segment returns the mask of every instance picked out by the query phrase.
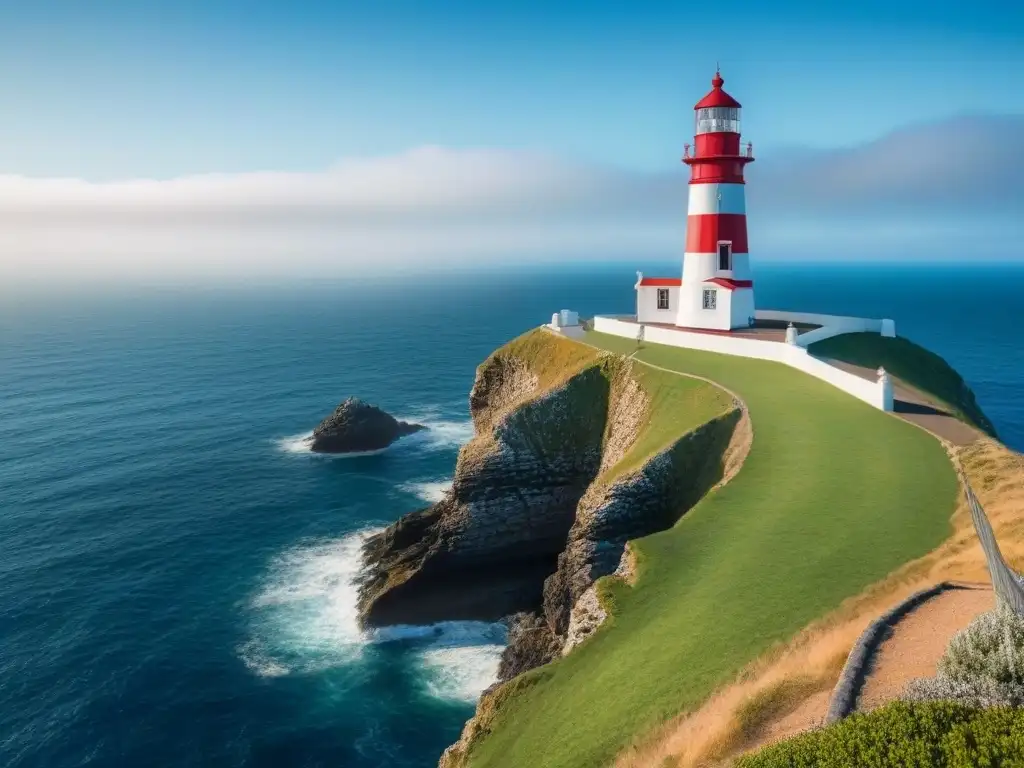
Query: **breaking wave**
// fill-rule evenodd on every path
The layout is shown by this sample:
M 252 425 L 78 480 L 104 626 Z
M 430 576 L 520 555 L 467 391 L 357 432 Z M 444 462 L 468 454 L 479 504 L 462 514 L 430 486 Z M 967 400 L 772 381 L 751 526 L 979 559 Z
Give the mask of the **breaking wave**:
M 360 664 L 375 648 L 395 643 L 407 654 L 427 693 L 439 699 L 473 702 L 495 679 L 506 636 L 504 625 L 479 622 L 444 622 L 428 626 L 394 626 L 368 632 L 359 630 L 356 584 L 363 542 L 376 531 L 366 530 L 336 540 L 308 543 L 289 550 L 271 561 L 265 581 L 247 607 L 251 619 L 250 638 L 237 650 L 240 658 L 249 670 L 262 678 L 315 673 L 342 666 Z
M 393 446 L 378 450 L 354 452 L 340 454 L 314 453 L 311 448 L 313 431 L 308 432 L 279 439 L 275 442 L 281 451 L 292 454 L 304 454 L 318 458 L 331 459 L 341 459 L 365 456 L 379 455 Z

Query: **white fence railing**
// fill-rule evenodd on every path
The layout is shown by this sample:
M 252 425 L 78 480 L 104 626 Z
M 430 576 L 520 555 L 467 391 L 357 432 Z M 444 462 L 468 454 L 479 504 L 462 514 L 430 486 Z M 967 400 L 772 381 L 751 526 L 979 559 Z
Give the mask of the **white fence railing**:
M 757 310 L 754 319 L 819 325 L 821 327 L 798 336 L 797 343 L 803 347 L 837 335 L 860 332 L 874 332 L 886 336 L 895 336 L 895 323 L 888 319 L 875 319 L 817 314 L 767 310 Z
M 866 379 L 836 367 L 809 354 L 806 347 L 808 343 L 837 334 L 870 330 L 881 331 L 885 322 L 885 329 L 894 332 L 892 321 L 874 320 L 794 313 L 758 311 L 755 316 L 759 319 L 821 324 L 822 328 L 799 336 L 797 345 L 719 334 L 702 333 L 648 325 L 643 326 L 643 340 L 653 343 L 779 362 L 800 370 L 830 384 L 879 409 L 892 411 L 892 387 L 890 377 L 881 371 L 877 381 Z M 594 330 L 625 338 L 637 338 L 640 326 L 635 322 L 610 317 L 596 316 L 593 322 Z M 805 338 L 821 331 L 831 331 L 836 328 L 841 329 L 805 343 Z

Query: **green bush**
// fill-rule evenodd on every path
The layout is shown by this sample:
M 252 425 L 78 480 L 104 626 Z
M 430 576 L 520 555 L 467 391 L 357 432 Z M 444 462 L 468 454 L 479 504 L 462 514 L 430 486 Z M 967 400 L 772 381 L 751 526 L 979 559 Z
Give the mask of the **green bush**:
M 738 759 L 737 768 L 1024 768 L 1024 709 L 1006 707 L 974 708 L 948 701 L 914 703 L 895 701 L 870 713 L 853 715 L 828 727 L 808 732 Z
M 902 697 L 914 701 L 951 700 L 970 706 L 1024 706 L 1024 619 L 1007 609 L 998 609 L 978 616 L 964 629 L 954 635 L 938 665 L 936 677 L 910 681 Z

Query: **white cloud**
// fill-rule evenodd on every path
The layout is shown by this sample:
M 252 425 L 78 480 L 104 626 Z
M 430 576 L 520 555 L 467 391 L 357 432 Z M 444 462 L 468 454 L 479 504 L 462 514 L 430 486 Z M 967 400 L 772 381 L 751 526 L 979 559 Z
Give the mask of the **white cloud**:
M 258 172 L 234 174 L 206 174 L 166 180 L 141 179 L 96 183 L 75 179 L 39 179 L 0 175 L 0 214 L 54 214 L 114 212 L 119 215 L 157 213 L 222 214 L 229 211 L 259 212 L 269 210 L 295 213 L 305 210 L 363 214 L 427 211 L 433 212 L 528 208 L 599 198 L 611 177 L 608 172 L 539 153 L 482 149 L 456 150 L 424 146 L 396 156 L 346 160 L 327 170 L 316 172 Z
M 93 183 L 76 179 L 37 179 L 0 175 L 0 281 L 109 280 L 113 278 L 311 276 L 498 260 L 678 254 L 682 248 L 685 219 L 686 171 L 681 166 L 656 175 L 596 166 L 538 153 L 488 149 L 460 150 L 426 147 L 391 157 L 348 160 L 322 172 L 213 174 L 171 179 Z M 993 238 L 1021 228 L 1013 214 L 1024 205 L 1024 117 L 960 119 L 899 131 L 869 146 L 831 152 L 791 152 L 765 157 L 752 166 L 748 190 L 752 244 L 762 253 L 814 256 L 878 249 L 969 248 L 974 236 L 969 219 L 983 220 Z

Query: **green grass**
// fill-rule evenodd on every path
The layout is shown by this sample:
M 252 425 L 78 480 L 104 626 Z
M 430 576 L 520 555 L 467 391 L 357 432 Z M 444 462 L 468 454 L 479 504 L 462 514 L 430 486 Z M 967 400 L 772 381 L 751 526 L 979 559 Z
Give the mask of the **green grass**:
M 749 407 L 754 429 L 753 446 L 740 472 L 729 484 L 707 496 L 671 529 L 634 542 L 639 577 L 633 589 L 618 580 L 603 580 L 600 585 L 612 613 L 599 632 L 568 656 L 529 673 L 502 699 L 488 733 L 473 744 L 468 763 L 475 768 L 518 767 L 592 768 L 609 764 L 620 750 L 651 727 L 700 702 L 755 658 L 907 561 L 934 548 L 948 535 L 957 492 L 956 478 L 940 444 L 923 431 L 879 411 L 818 380 L 780 364 L 646 344 L 637 358 L 671 369 L 707 377 L 738 393 Z M 590 332 L 588 342 L 612 351 L 630 353 L 637 347 L 633 341 Z
M 651 457 L 671 446 L 684 434 L 733 408 L 732 398 L 720 388 L 698 379 L 684 378 L 642 365 L 634 365 L 630 375 L 649 397 L 647 414 L 639 436 L 630 450 L 601 478 L 601 482 L 609 482 L 639 468 Z
M 807 351 L 816 356 L 834 359 L 874 369 L 882 366 L 891 374 L 920 392 L 937 405 L 943 405 L 962 420 L 974 425 L 991 436 L 997 436 L 994 427 L 978 405 L 973 393 L 960 376 L 942 357 L 901 337 L 883 337 L 876 333 L 857 333 L 837 336 L 812 344 Z

